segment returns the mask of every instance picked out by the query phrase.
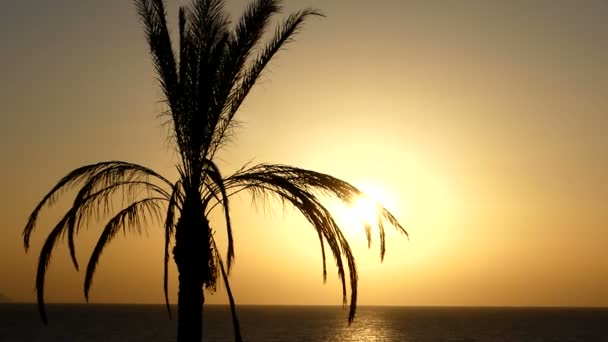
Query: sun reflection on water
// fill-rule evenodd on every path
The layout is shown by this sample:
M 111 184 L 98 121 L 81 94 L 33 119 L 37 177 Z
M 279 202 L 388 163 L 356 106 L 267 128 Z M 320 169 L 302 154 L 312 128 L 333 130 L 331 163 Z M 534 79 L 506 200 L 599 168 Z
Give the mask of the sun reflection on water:
M 354 322 L 350 326 L 346 323 L 342 324 L 336 328 L 335 333 L 331 341 L 351 342 L 368 342 L 401 341 L 406 342 L 411 340 L 403 335 L 403 331 L 400 331 L 390 324 L 391 320 L 385 317 L 386 312 L 375 310 L 371 307 L 363 307 L 359 309 Z

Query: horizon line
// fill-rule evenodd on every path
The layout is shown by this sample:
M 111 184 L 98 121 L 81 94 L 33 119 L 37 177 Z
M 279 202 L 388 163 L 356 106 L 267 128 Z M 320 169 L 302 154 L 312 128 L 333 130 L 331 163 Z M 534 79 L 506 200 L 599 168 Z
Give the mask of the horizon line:
M 541 309 L 608 309 L 608 306 L 596 305 L 589 306 L 571 305 L 438 305 L 434 304 L 416 305 L 371 304 L 358 304 L 357 308 L 366 307 L 383 307 L 406 308 L 470 308 L 472 309 L 477 308 L 481 309 L 486 308 L 518 308 Z M 166 303 L 114 303 L 110 302 L 104 303 L 78 302 L 48 302 L 44 305 L 88 305 L 97 306 L 101 305 L 126 306 L 133 306 L 137 305 L 146 306 L 166 306 Z M 246 303 L 237 305 L 237 307 L 247 306 L 282 307 L 348 307 L 348 305 L 334 304 L 263 304 Z M 0 305 L 5 304 L 26 304 L 36 305 L 39 303 L 32 301 L 25 302 L 23 301 L 6 301 L 0 303 Z M 206 306 L 229 306 L 230 304 L 215 303 L 203 304 Z M 177 305 L 177 303 L 169 305 L 172 307 Z

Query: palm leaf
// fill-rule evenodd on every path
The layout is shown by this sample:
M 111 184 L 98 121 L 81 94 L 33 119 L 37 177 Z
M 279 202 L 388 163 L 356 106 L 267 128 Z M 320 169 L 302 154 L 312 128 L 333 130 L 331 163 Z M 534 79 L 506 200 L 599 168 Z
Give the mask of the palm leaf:
M 170 195 L 158 185 L 149 182 L 150 177 L 159 179 L 167 185 L 168 182 L 151 170 L 139 165 L 123 163 L 117 164 L 115 163 L 100 171 L 89 178 L 81 188 L 74 200 L 73 205 L 76 209 L 68 221 L 68 244 L 71 257 L 75 268 L 78 269 L 78 264 L 76 258 L 74 242 L 74 235 L 84 217 L 91 217 L 91 207 L 100 208 L 102 200 L 107 213 L 109 210 L 110 197 L 119 189 L 123 189 L 123 198 L 133 196 L 137 187 L 146 190 L 148 196 L 153 192 L 164 197 L 168 200 Z
M 188 137 L 186 133 L 187 124 L 182 116 L 182 111 L 176 110 L 180 105 L 180 94 L 178 86 L 178 74 L 176 60 L 166 22 L 166 12 L 163 0 L 135 0 L 135 5 L 140 19 L 143 24 L 145 34 L 149 47 L 156 73 L 159 77 L 158 81 L 171 110 L 172 125 L 175 132 L 174 137 L 177 143 L 178 149 L 183 159 L 187 160 L 187 154 L 188 146 L 187 141 L 183 140 Z
M 84 292 L 87 302 L 89 298 L 89 291 L 92 284 L 94 273 L 101 254 L 106 246 L 116 235 L 120 230 L 130 227 L 141 233 L 142 223 L 145 223 L 146 217 L 145 209 L 150 217 L 158 219 L 159 215 L 160 206 L 155 202 L 166 198 L 154 197 L 150 197 L 133 203 L 116 214 L 106 225 L 102 232 L 89 260 L 86 272 L 84 284 Z
M 119 161 L 106 161 L 80 167 L 72 171 L 61 179 L 43 198 L 38 204 L 30 215 L 22 234 L 24 239 L 24 247 L 27 252 L 29 245 L 30 237 L 35 228 L 39 214 L 45 206 L 51 206 L 60 194 L 77 186 L 88 181 L 97 174 L 107 169 L 111 169 L 115 167 L 119 167 L 127 169 L 131 168 L 157 178 L 162 182 L 171 186 L 170 182 L 159 174 L 143 166 L 135 164 Z M 121 181 L 120 176 L 116 174 L 109 178 L 117 182 Z
M 45 308 L 44 295 L 44 284 L 46 271 L 48 267 L 57 238 L 61 236 L 64 231 L 66 225 L 69 217 L 72 213 L 73 209 L 66 213 L 66 214 L 57 224 L 48 236 L 40 252 L 36 277 L 36 285 L 38 308 L 41 318 L 44 324 L 48 324 L 48 321 Z
M 299 210 L 317 231 L 321 245 L 324 269 L 324 280 L 326 275 L 324 243 L 327 243 L 335 259 L 339 277 L 342 283 L 343 301 L 346 305 L 346 272 L 342 257 L 346 258 L 346 266 L 349 272 L 349 281 L 351 293 L 349 317 L 349 323 L 354 319 L 357 297 L 357 285 L 358 277 L 354 257 L 348 243 L 330 212 L 323 206 L 317 196 L 322 195 L 335 197 L 347 203 L 362 195 L 361 191 L 347 182 L 325 174 L 317 172 L 284 165 L 259 164 L 239 171 L 225 180 L 225 186 L 232 195 L 244 190 L 252 192 L 253 198 L 267 200 L 269 196 L 274 197 L 285 203 L 289 203 Z M 388 210 L 380 206 L 380 215 L 402 233 L 408 234 Z M 384 255 L 385 245 L 385 234 L 381 218 L 379 226 L 381 245 L 381 259 Z M 367 240 L 371 242 L 371 236 L 366 229 Z
M 226 105 L 224 114 L 218 127 L 214 132 L 213 150 L 212 155 L 222 146 L 222 143 L 232 127 L 233 119 L 238 109 L 253 87 L 272 58 L 288 43 L 293 40 L 293 36 L 298 32 L 307 17 L 314 16 L 324 16 L 319 11 L 312 9 L 306 9 L 290 15 L 282 24 L 277 27 L 274 37 L 254 60 L 248 70 L 244 71 L 241 78 L 241 82 L 234 88 Z
M 172 49 L 170 37 L 167 27 L 165 6 L 163 0 L 135 0 L 136 9 L 144 26 L 145 35 L 148 42 L 156 71 L 160 78 L 160 85 L 168 101 L 172 103 L 177 85 L 177 73 L 175 60 L 175 56 Z
M 309 190 L 294 181 L 291 175 L 273 171 L 278 171 L 274 166 L 267 165 L 262 167 L 258 166 L 252 168 L 254 172 L 243 172 L 234 177 L 230 177 L 225 183 L 232 184 L 228 187 L 241 186 L 254 193 L 254 197 L 265 199 L 268 194 L 292 205 L 301 212 L 316 230 L 321 242 L 326 241 L 335 259 L 339 277 L 342 285 L 343 303 L 347 303 L 346 278 L 346 272 L 343 261 L 342 256 L 346 258 L 348 270 L 350 275 L 349 281 L 351 290 L 349 321 L 354 319 L 357 297 L 357 271 L 352 252 L 349 245 L 330 213 Z
M 227 265 L 228 273 L 230 272 L 232 263 L 234 259 L 234 245 L 230 213 L 228 195 L 224 185 L 224 181 L 216 164 L 210 160 L 206 160 L 208 180 L 212 183 L 213 187 L 209 188 L 210 193 L 204 203 L 206 204 L 212 197 L 217 199 L 218 202 L 222 204 L 224 212 L 228 244 L 227 257 Z
M 230 286 L 228 275 L 224 267 L 223 261 L 220 254 L 216 244 L 215 239 L 212 238 L 212 247 L 215 252 L 215 254 L 218 266 L 221 272 L 222 278 L 223 279 L 230 305 L 232 321 L 233 321 L 233 326 L 235 337 L 235 342 L 243 342 L 240 330 L 240 325 L 236 311 L 236 305 Z
M 233 85 L 256 44 L 260 41 L 265 30 L 268 25 L 273 14 L 279 13 L 281 0 L 256 0 L 249 3 L 245 11 L 238 22 L 231 40 L 228 47 L 229 59 L 230 63 L 226 65 L 228 69 L 228 82 Z M 229 91 L 231 89 L 224 89 Z
M 164 228 L 165 232 L 164 255 L 164 264 L 163 285 L 165 301 L 170 319 L 172 315 L 169 303 L 168 290 L 168 274 L 169 252 L 170 243 L 175 231 L 175 209 L 179 209 L 179 204 L 181 201 L 181 196 L 180 191 L 182 182 L 178 181 L 174 185 L 167 209 L 167 213 Z
M 151 170 L 139 165 L 118 161 L 108 161 L 84 166 L 74 170 L 60 180 L 42 200 L 31 213 L 23 233 L 25 250 L 28 249 L 31 234 L 35 228 L 40 211 L 46 206 L 52 205 L 58 195 L 63 192 L 82 184 L 73 205 L 56 225 L 47 238 L 41 250 L 36 278 L 36 285 L 39 309 L 43 322 L 47 322 L 46 313 L 44 307 L 44 282 L 46 270 L 49 264 L 52 252 L 58 237 L 67 235 L 71 258 L 75 266 L 78 267 L 75 251 L 74 240 L 74 234 L 81 221 L 90 216 L 93 204 L 99 207 L 100 202 L 106 202 L 105 209 L 109 211 L 108 198 L 120 187 L 143 186 L 163 196 L 158 199 L 166 199 L 166 192 L 160 187 L 147 181 L 138 180 L 138 176 L 145 178 L 151 176 L 157 179 L 162 183 L 169 184 L 168 180 Z
M 280 7 L 280 0 L 257 0 L 249 3 L 245 11 L 238 22 L 226 45 L 226 50 L 218 70 L 218 76 L 216 84 L 217 100 L 211 111 L 210 132 L 216 135 L 217 126 L 220 122 L 221 115 L 233 89 L 239 82 L 243 74 L 243 70 L 252 52 L 261 39 L 268 25 L 273 14 L 279 13 Z M 216 140 L 208 149 L 212 154 L 207 157 L 211 157 L 221 142 Z
M 76 186 L 80 183 L 87 179 L 100 170 L 108 166 L 112 162 L 103 162 L 95 164 L 88 165 L 75 169 L 61 179 L 43 198 L 38 204 L 30 215 L 23 232 L 24 243 L 24 247 L 27 253 L 29 246 L 30 237 L 35 228 L 40 211 L 46 206 L 51 206 L 56 198 L 59 194 Z

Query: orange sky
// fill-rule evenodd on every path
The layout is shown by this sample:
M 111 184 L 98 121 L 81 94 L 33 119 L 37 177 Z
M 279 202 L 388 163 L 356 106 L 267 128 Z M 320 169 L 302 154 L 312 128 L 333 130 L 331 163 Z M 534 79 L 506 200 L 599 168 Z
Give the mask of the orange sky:
M 368 1 L 286 1 L 286 12 L 309 5 L 322 9 L 328 18 L 311 20 L 294 43 L 276 59 L 240 111 L 243 126 L 237 139 L 220 155 L 225 174 L 248 161 L 286 163 L 330 173 L 378 194 L 412 234 L 410 241 L 390 231 L 386 259 L 381 265 L 377 243 L 368 251 L 364 234 L 342 210 L 336 209 L 358 258 L 361 304 L 416 305 L 549 305 L 608 306 L 608 96 L 608 38 L 608 5 L 601 1 L 541 1 L 521 2 L 477 1 L 383 1 L 381 8 Z M 0 93 L 2 121 L 0 128 L 2 235 L 0 247 L 0 292 L 18 301 L 35 301 L 34 279 L 37 256 L 44 237 L 62 210 L 49 210 L 35 234 L 31 253 L 25 255 L 20 233 L 32 208 L 59 178 L 80 165 L 108 159 L 126 160 L 147 165 L 174 179 L 176 159 L 158 116 L 162 108 L 145 40 L 132 3 L 125 1 L 90 2 L 59 0 L 49 4 L 31 1 L 14 2 L 0 13 L 0 69 L 5 85 Z M 252 207 L 246 195 L 233 202 L 237 260 L 231 283 L 238 303 L 287 304 L 340 304 L 341 298 L 336 272 L 330 269 L 327 285 L 322 284 L 321 259 L 316 233 L 300 216 L 277 207 L 268 215 Z M 162 302 L 162 236 L 160 228 L 150 227 L 149 236 L 118 238 L 102 256 L 91 295 L 92 302 Z M 46 292 L 49 301 L 82 302 L 83 273 L 74 272 L 63 245 L 52 259 Z M 82 264 L 89 257 L 97 226 L 93 225 L 76 246 Z M 171 1 L 170 23 L 175 22 L 177 1 Z M 222 291 L 208 300 L 213 303 L 225 303 Z M 228 1 L 232 12 L 242 7 L 240 1 Z M 177 287 L 175 278 L 171 284 L 173 303 Z M 58 209 L 68 207 L 69 198 Z

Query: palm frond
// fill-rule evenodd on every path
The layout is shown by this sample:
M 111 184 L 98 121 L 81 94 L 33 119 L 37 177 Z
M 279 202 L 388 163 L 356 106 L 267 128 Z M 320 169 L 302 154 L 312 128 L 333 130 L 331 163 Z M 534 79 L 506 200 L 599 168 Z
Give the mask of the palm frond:
M 71 258 L 76 268 L 78 268 L 75 251 L 74 236 L 82 221 L 90 218 L 95 211 L 99 215 L 99 211 L 106 213 L 110 210 L 110 197 L 117 191 L 121 189 L 127 194 L 133 191 L 135 187 L 146 189 L 148 197 L 153 193 L 160 195 L 159 200 L 167 200 L 167 193 L 160 186 L 149 181 L 150 177 L 163 184 L 171 184 L 168 180 L 151 170 L 140 165 L 118 161 L 106 161 L 77 168 L 61 179 L 42 200 L 31 213 L 23 233 L 25 250 L 29 248 L 30 237 L 36 226 L 39 214 L 44 207 L 51 206 L 61 193 L 81 186 L 72 206 L 55 226 L 48 236 L 41 250 L 36 277 L 36 286 L 39 309 L 43 322 L 47 322 L 46 313 L 44 307 L 44 284 L 45 274 L 48 267 L 53 249 L 58 238 L 67 235 Z
M 180 88 L 182 92 L 181 110 L 186 123 L 187 136 L 193 159 L 201 154 L 211 135 L 211 120 L 210 109 L 216 97 L 213 92 L 213 88 L 216 83 L 219 67 L 219 61 L 223 53 L 225 45 L 222 41 L 228 36 L 228 27 L 229 21 L 228 17 L 224 12 L 224 2 L 217 0 L 209 1 L 196 1 L 188 8 L 180 11 L 180 69 Z
M 54 247 L 57 240 L 63 233 L 69 217 L 72 214 L 73 208 L 60 220 L 48 236 L 40 252 L 36 277 L 36 285 L 38 308 L 41 318 L 44 324 L 48 324 L 48 321 L 45 308 L 44 297 L 44 284 L 46 271 L 50 262 Z
M 227 179 L 228 188 L 242 187 L 253 193 L 254 197 L 264 199 L 269 195 L 292 205 L 301 212 L 316 230 L 321 241 L 325 240 L 333 254 L 338 270 L 338 275 L 342 284 L 343 303 L 347 304 L 346 273 L 342 257 L 346 258 L 347 267 L 350 275 L 349 280 L 351 291 L 349 321 L 354 319 L 357 297 L 357 272 L 353 254 L 349 245 L 329 211 L 323 206 L 315 196 L 311 186 L 305 182 L 300 182 L 292 176 L 297 174 L 306 175 L 308 171 L 283 166 L 269 165 L 259 165 Z M 328 183 L 323 183 L 324 187 L 331 189 L 335 187 L 337 193 L 341 193 L 338 188 Z
M 209 136 L 208 147 L 205 151 L 212 151 L 207 157 L 212 157 L 221 141 L 212 142 L 211 139 L 215 137 L 217 128 L 233 88 L 239 83 L 243 75 L 245 66 L 254 49 L 261 39 L 273 15 L 280 11 L 280 0 L 257 0 L 249 3 L 245 11 L 237 23 L 236 27 L 226 43 L 225 52 L 222 56 L 221 62 L 217 67 L 217 76 L 214 89 L 216 96 L 214 96 L 215 101 L 211 109 L 209 117 L 209 132 L 213 134 Z
M 325 16 L 320 12 L 313 9 L 305 9 L 292 14 L 281 24 L 277 27 L 273 38 L 258 56 L 256 56 L 247 70 L 243 72 L 240 83 L 235 86 L 224 109 L 220 124 L 214 132 L 214 137 L 213 148 L 211 156 L 222 146 L 222 142 L 233 126 L 233 119 L 238 109 L 265 69 L 276 53 L 282 49 L 288 43 L 292 41 L 295 34 L 297 34 L 302 25 L 307 18 L 313 16 Z
M 168 291 L 168 274 L 169 252 L 169 247 L 175 232 L 175 210 L 179 208 L 180 202 L 182 201 L 181 188 L 181 182 L 177 181 L 174 186 L 172 192 L 168 205 L 167 210 L 166 218 L 164 226 L 165 233 L 164 252 L 164 265 L 163 286 L 166 305 L 170 319 L 172 316 L 169 302 Z
M 221 107 L 225 101 L 224 97 L 219 86 L 225 76 L 223 72 L 226 55 L 230 38 L 230 33 L 227 29 L 222 27 L 217 34 L 217 39 L 210 48 L 208 54 L 208 58 L 199 70 L 198 79 L 198 88 L 199 112 L 205 116 L 204 124 L 202 128 L 204 135 L 204 139 L 201 148 L 201 158 L 207 157 L 210 144 L 215 130 L 221 114 Z
M 229 19 L 224 10 L 225 4 L 223 0 L 209 0 L 205 1 L 194 1 L 186 13 L 193 39 L 192 44 L 198 48 L 200 52 L 207 51 L 211 51 L 211 48 L 224 31 L 228 29 Z
M 368 245 L 368 248 L 372 247 L 371 246 L 372 237 L 371 236 L 371 224 L 367 222 L 365 222 L 364 225 L 364 230 L 365 232 Z M 382 248 L 381 249 L 382 251 Z
M 187 142 L 183 140 L 186 136 L 185 131 L 186 124 L 181 115 L 182 111 L 178 110 L 180 103 L 180 93 L 178 89 L 178 73 L 175 56 L 167 26 L 165 5 L 163 0 L 135 0 L 135 5 L 142 24 L 143 23 L 145 35 L 149 46 L 151 55 L 160 86 L 171 109 L 169 112 L 171 115 L 175 132 L 174 136 L 176 140 L 178 148 L 182 157 L 187 157 Z
M 37 300 L 40 314 L 42 319 L 45 324 L 48 322 L 46 314 L 44 299 L 44 284 L 46 271 L 51 260 L 52 252 L 59 237 L 64 236 L 70 219 L 75 216 L 76 212 L 78 211 L 78 207 L 72 207 L 56 225 L 47 238 L 41 250 L 39 258 L 36 279 Z M 141 222 L 137 212 L 133 211 L 133 207 L 142 203 L 146 204 L 150 214 L 152 217 L 153 212 L 151 211 L 149 201 L 166 200 L 162 197 L 149 198 L 135 203 L 120 212 L 117 216 L 123 220 L 117 223 L 124 225 L 125 219 L 131 224 L 140 230 L 141 226 L 137 226 Z M 87 270 L 87 275 L 85 279 L 85 296 L 88 300 L 88 290 L 95 265 L 91 266 L 91 262 L 89 262 L 89 266 Z M 101 250 L 110 239 L 105 238 L 105 242 L 101 245 L 101 237 L 93 255 L 97 260 Z M 159 212 L 154 212 L 156 216 Z M 158 206 L 154 202 L 153 205 Z M 138 210 L 137 206 L 135 209 Z
M 166 12 L 163 0 L 135 0 L 136 9 L 144 26 L 145 35 L 148 42 L 156 71 L 160 78 L 160 85 L 168 101 L 171 102 L 174 100 L 174 94 L 177 84 L 177 74 L 175 58 L 171 43 L 171 39 L 168 30 L 166 20 Z
M 215 198 L 218 202 L 222 204 L 225 220 L 228 244 L 227 254 L 227 265 L 228 273 L 230 272 L 232 263 L 234 259 L 234 245 L 231 221 L 230 214 L 228 194 L 224 185 L 224 180 L 222 177 L 219 169 L 213 161 L 206 159 L 206 175 L 208 175 L 207 181 L 211 183 L 209 187 L 209 193 L 205 196 L 207 197 L 204 201 L 205 207 L 211 198 Z
M 321 247 L 322 261 L 322 267 L 323 269 L 322 274 L 324 283 L 326 283 L 327 279 L 327 271 L 326 258 L 325 245 L 322 232 L 318 229 L 318 236 L 320 243 Z
M 30 237 L 35 228 L 40 211 L 46 206 L 51 206 L 54 202 L 57 196 L 63 192 L 68 190 L 76 186 L 99 170 L 107 167 L 108 163 L 99 163 L 81 167 L 74 170 L 64 177 L 48 192 L 38 204 L 30 215 L 23 232 L 24 243 L 24 247 L 27 253 L 29 246 Z
M 66 191 L 73 189 L 79 185 L 87 182 L 98 173 L 110 168 L 119 167 L 126 169 L 132 168 L 136 169 L 140 172 L 148 173 L 149 175 L 159 179 L 164 183 L 171 186 L 170 182 L 160 175 L 149 169 L 139 165 L 120 161 L 107 161 L 88 165 L 75 169 L 61 179 L 43 198 L 38 204 L 30 215 L 22 234 L 24 239 L 24 249 L 28 251 L 31 234 L 35 229 L 39 214 L 44 207 L 52 205 L 59 195 Z M 116 182 L 120 181 L 120 173 L 116 173 L 112 179 Z
M 348 243 L 330 212 L 324 207 L 317 196 L 321 195 L 335 197 L 344 202 L 348 203 L 362 195 L 361 191 L 347 182 L 343 181 L 332 176 L 317 172 L 284 165 L 259 164 L 247 169 L 239 171 L 225 180 L 225 186 L 231 195 L 244 190 L 251 192 L 254 199 L 266 200 L 270 196 L 276 198 L 282 202 L 291 204 L 300 211 L 316 230 L 321 243 L 324 267 L 324 279 L 326 274 L 324 250 L 324 243 L 327 243 L 334 257 L 343 289 L 343 301 L 346 305 L 346 273 L 342 257 L 346 258 L 346 266 L 349 272 L 349 282 L 351 292 L 349 318 L 349 323 L 354 319 L 357 297 L 357 283 L 358 277 L 354 257 Z M 381 217 L 379 226 L 381 245 L 381 259 L 385 251 L 385 236 L 382 218 L 387 221 L 402 233 L 408 234 L 389 211 L 380 206 L 380 213 Z M 367 240 L 371 242 L 371 237 L 366 229 Z
M 228 81 L 234 83 L 255 46 L 259 42 L 269 23 L 272 16 L 280 11 L 280 0 L 257 0 L 250 2 L 237 24 L 232 38 L 228 48 L 229 57 L 231 62 L 228 66 L 230 71 L 229 76 L 233 76 Z
M 92 216 L 92 209 L 96 208 L 98 217 L 100 216 L 99 209 L 104 207 L 106 214 L 109 210 L 111 197 L 119 190 L 123 191 L 123 200 L 126 196 L 128 202 L 133 202 L 137 190 L 142 190 L 146 191 L 146 195 L 150 196 L 154 193 L 162 196 L 168 201 L 170 196 L 162 187 L 150 182 L 151 177 L 165 184 L 162 177 L 153 171 L 142 166 L 134 164 L 115 163 L 91 176 L 80 189 L 73 202 L 74 214 L 69 218 L 67 231 L 68 235 L 68 244 L 71 257 L 75 268 L 78 269 L 78 264 L 76 258 L 74 240 L 74 236 L 80 226 L 81 221 Z
M 215 256 L 217 261 L 218 267 L 216 267 L 220 269 L 222 277 L 226 290 L 230 305 L 232 321 L 233 321 L 233 326 L 235 337 L 235 342 L 243 342 L 240 330 L 240 325 L 237 314 L 236 309 L 236 305 L 231 289 L 229 281 L 228 274 L 225 268 L 214 238 L 212 238 L 212 247 L 215 252 Z
M 128 228 L 135 229 L 140 233 L 143 226 L 146 222 L 146 217 L 150 217 L 158 220 L 160 217 L 160 207 L 156 202 L 160 200 L 165 200 L 165 198 L 157 197 L 149 197 L 133 203 L 116 214 L 106 225 L 102 232 L 89 260 L 86 272 L 84 284 L 84 294 L 87 302 L 89 298 L 89 291 L 92 284 L 94 273 L 101 254 L 106 246 L 116 235 L 120 231 Z
M 380 216 L 377 221 L 378 228 L 379 230 L 381 247 L 380 245 L 380 257 L 381 261 L 383 261 L 385 254 L 386 250 L 385 233 L 383 225 L 383 221 Z

